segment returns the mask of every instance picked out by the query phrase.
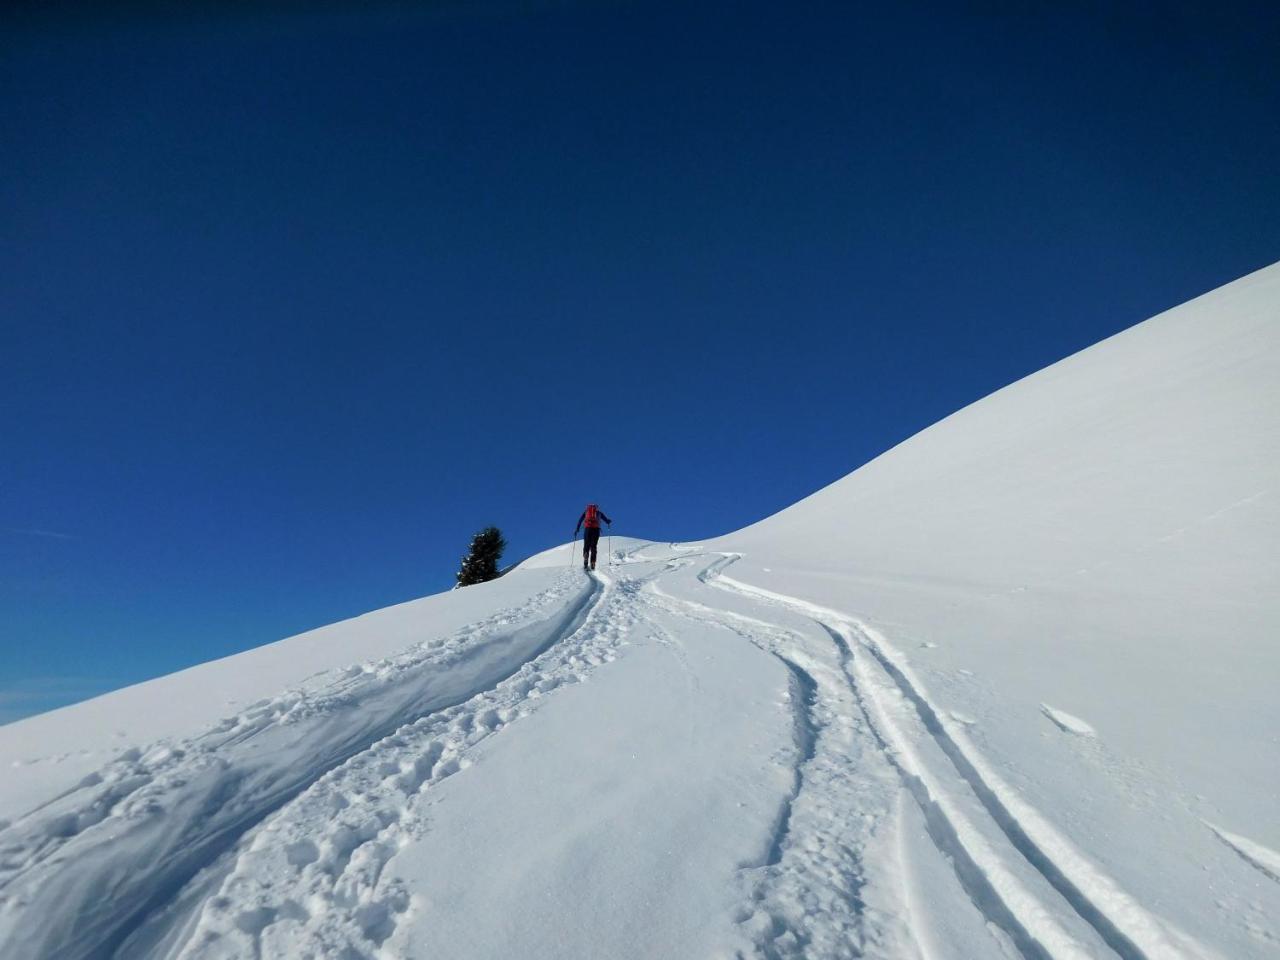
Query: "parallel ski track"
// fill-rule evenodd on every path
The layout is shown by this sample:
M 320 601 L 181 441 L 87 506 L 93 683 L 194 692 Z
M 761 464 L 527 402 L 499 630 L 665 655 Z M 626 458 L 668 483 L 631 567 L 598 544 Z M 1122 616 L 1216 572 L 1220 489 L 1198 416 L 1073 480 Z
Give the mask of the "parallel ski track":
M 1135 902 L 998 777 L 959 729 L 938 710 L 903 658 L 881 634 L 853 616 L 735 580 L 724 572 L 740 558 L 683 546 L 674 558 L 640 557 L 642 545 L 619 559 L 653 565 L 640 577 L 591 575 L 591 588 L 565 605 L 550 626 L 529 620 L 540 631 L 520 660 L 470 666 L 477 683 L 445 693 L 409 695 L 394 684 L 440 664 L 457 664 L 489 647 L 450 640 L 443 654 L 409 654 L 387 661 L 385 694 L 355 671 L 316 694 L 285 694 L 188 743 L 159 745 L 124 756 L 114 766 L 0 831 L 0 942 L 7 960 L 226 960 L 267 955 L 372 956 L 414 915 L 412 893 L 382 876 L 387 860 L 427 828 L 418 795 L 467 766 L 472 747 L 535 709 L 540 699 L 612 659 L 641 620 L 663 633 L 647 608 L 728 631 L 776 658 L 787 673 L 793 724 L 793 784 L 759 860 L 741 865 L 748 890 L 738 920 L 761 958 L 901 956 L 911 933 L 902 917 L 874 916 L 862 899 L 878 822 L 889 822 L 903 791 L 920 808 L 930 840 L 948 860 L 973 906 L 1027 960 L 1087 960 L 1104 947 L 1122 960 L 1210 959 L 1214 955 Z M 319 718 L 311 736 L 330 732 L 324 723 L 351 702 L 366 706 L 372 689 L 382 719 L 316 752 L 311 765 L 268 788 L 241 786 L 257 769 L 229 766 L 220 755 L 295 719 Z M 664 576 L 688 577 L 688 586 L 726 591 L 754 608 L 787 610 L 792 626 L 670 593 L 660 585 Z M 22 912 L 48 891 L 81 911 L 51 936 L 24 937 Z M 112 856 L 116 831 L 163 839 L 156 858 L 127 846 L 123 863 Z M 98 910 L 85 909 L 94 885 L 115 891 Z M 66 858 L 88 873 L 69 879 Z M 491 626 L 489 644 L 504 635 Z
M 920 807 L 933 842 L 954 862 L 957 878 L 979 911 L 1007 933 L 1027 960 L 1084 960 L 1095 955 L 1056 922 L 1054 912 L 1023 888 L 1001 859 L 967 823 L 967 815 L 939 788 L 927 768 L 914 757 L 908 739 L 885 706 L 876 673 L 883 675 L 913 708 L 921 724 L 954 768 L 954 773 L 969 786 L 1016 855 L 1024 859 L 1117 956 L 1126 960 L 1173 960 L 1214 957 L 1213 953 L 1145 910 L 1000 781 L 965 739 L 942 717 L 902 659 L 883 636 L 852 616 L 732 579 L 723 573 L 739 557 L 727 553 L 707 566 L 698 578 L 706 585 L 803 614 L 825 630 L 840 651 L 843 669 L 884 751 L 898 769 L 907 788 Z
M 757 956 L 768 959 L 790 957 L 858 958 L 873 952 L 883 956 L 901 956 L 901 950 L 892 946 L 908 934 L 899 925 L 880 917 L 870 921 L 861 894 L 866 881 L 863 855 L 891 805 L 891 792 L 877 781 L 874 758 L 859 746 L 866 738 L 843 677 L 806 639 L 783 625 L 678 597 L 662 589 L 655 578 L 643 593 L 644 601 L 680 618 L 728 631 L 777 659 L 786 672 L 793 725 L 793 786 L 782 805 L 769 842 L 759 861 L 742 864 L 747 881 L 746 902 L 738 919 Z M 671 573 L 697 563 L 699 558 L 684 556 L 667 565 Z M 717 561 L 697 574 L 699 581 L 723 561 Z

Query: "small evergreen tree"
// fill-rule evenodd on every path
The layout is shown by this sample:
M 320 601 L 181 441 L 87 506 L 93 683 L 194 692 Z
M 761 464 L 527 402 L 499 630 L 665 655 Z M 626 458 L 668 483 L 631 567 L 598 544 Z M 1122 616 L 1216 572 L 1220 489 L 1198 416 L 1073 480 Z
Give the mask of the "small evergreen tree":
M 458 587 L 485 582 L 498 577 L 499 563 L 507 542 L 497 527 L 489 526 L 476 533 L 471 542 L 469 554 L 463 558 L 457 576 Z

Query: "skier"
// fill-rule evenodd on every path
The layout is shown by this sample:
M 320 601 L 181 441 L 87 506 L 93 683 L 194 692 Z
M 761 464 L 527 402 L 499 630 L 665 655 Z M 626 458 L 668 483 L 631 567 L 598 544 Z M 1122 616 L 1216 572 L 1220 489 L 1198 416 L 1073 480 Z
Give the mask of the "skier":
M 596 504 L 592 503 L 586 506 L 575 527 L 574 536 L 576 540 L 578 532 L 585 525 L 583 551 L 584 569 L 596 569 L 597 546 L 600 534 L 600 519 L 611 526 L 611 519 L 601 511 Z

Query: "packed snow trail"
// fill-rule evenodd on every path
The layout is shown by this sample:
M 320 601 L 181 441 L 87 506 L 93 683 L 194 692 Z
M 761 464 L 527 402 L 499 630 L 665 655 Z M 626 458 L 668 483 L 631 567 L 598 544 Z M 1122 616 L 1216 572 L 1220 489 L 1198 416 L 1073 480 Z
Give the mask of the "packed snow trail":
M 175 897 L 177 891 L 274 810 L 302 792 L 324 774 L 413 719 L 463 701 L 500 681 L 585 619 L 601 594 L 599 582 L 567 576 L 519 608 L 501 611 L 453 636 L 430 639 L 394 657 L 354 665 L 257 703 L 191 739 L 129 749 L 110 765 L 85 777 L 76 788 L 33 809 L 0 831 L 0 953 L 8 960 L 44 957 L 71 960 L 105 958 Z M 25 921 L 28 916 L 53 918 L 36 926 Z
M 877 944 L 885 956 L 900 955 L 909 938 L 892 903 L 870 911 L 859 897 L 863 872 L 857 852 L 873 840 L 897 789 L 886 764 L 874 780 L 859 771 L 857 740 L 830 663 L 803 649 L 804 641 L 769 623 L 674 597 L 657 585 L 721 557 L 630 558 L 606 584 L 603 597 L 582 624 L 507 680 L 463 703 L 408 725 L 324 777 L 241 840 L 240 850 L 195 918 L 165 924 L 130 943 L 131 953 L 199 960 L 245 956 L 510 955 L 668 956 L 689 950 L 694 956 L 732 944 L 742 954 L 860 956 Z M 649 794 L 664 779 L 626 759 L 608 780 L 628 779 L 630 788 L 611 791 L 610 803 L 641 793 L 653 827 L 667 834 L 682 822 L 695 828 L 678 846 L 677 866 L 653 864 L 645 851 L 669 849 L 661 837 L 633 839 L 610 869 L 593 854 L 592 876 L 567 859 L 553 877 L 556 885 L 584 878 L 592 889 L 642 891 L 646 903 L 664 898 L 664 941 L 636 942 L 631 929 L 637 919 L 606 909 L 583 910 L 566 933 L 564 916 L 543 917 L 531 926 L 454 929 L 468 897 L 493 918 L 517 915 L 530 890 L 513 887 L 511 907 L 495 900 L 495 878 L 477 870 L 438 870 L 466 855 L 447 845 L 470 830 L 493 831 L 496 823 L 518 822 L 520 843 L 529 844 L 527 799 L 477 822 L 477 809 L 503 790 L 485 790 L 473 801 L 439 807 L 431 802 L 434 792 L 485 752 L 489 760 L 474 778 L 501 776 L 505 764 L 533 779 L 518 759 L 547 751 L 487 745 L 495 732 L 516 741 L 518 722 L 545 706 L 554 711 L 555 693 L 589 676 L 595 665 L 612 661 L 623 645 L 655 644 L 672 651 L 690 685 L 647 690 L 646 699 L 684 693 L 664 714 L 705 713 L 701 726 L 724 729 L 710 771 L 706 752 L 686 750 L 687 769 L 674 770 L 672 740 L 691 737 L 689 729 L 663 732 L 652 716 L 624 725 L 658 748 L 671 783 L 659 797 Z M 768 752 L 742 742 L 748 726 L 724 724 L 726 711 L 744 694 L 743 675 L 755 672 L 762 707 L 749 713 L 760 737 L 776 741 Z M 701 819 L 708 806 L 723 805 L 740 823 L 732 843 L 717 835 L 706 851 Z M 727 778 L 735 749 L 743 768 L 730 791 L 715 783 L 700 792 L 693 784 L 709 772 Z M 671 887 L 669 872 L 688 873 L 691 863 L 715 870 Z M 408 883 L 401 875 L 416 861 L 426 861 L 425 874 Z M 725 651 L 714 674 L 701 666 L 716 648 Z M 557 824 L 554 847 L 565 847 L 570 824 Z M 569 782 L 553 793 L 552 809 L 562 811 Z M 592 756 L 592 767 L 607 768 L 617 756 Z M 442 883 L 450 890 L 446 899 L 423 892 Z M 714 904 L 696 891 L 727 891 Z M 642 654 L 634 653 L 625 668 L 639 672 Z M 619 830 L 634 830 L 636 809 Z M 443 913 L 430 909 L 441 899 L 450 905 Z M 430 823 L 457 820 L 436 832 Z M 752 649 L 769 655 L 752 662 Z
M 502 681 L 449 708 L 436 711 L 404 725 L 317 781 L 244 840 L 224 874 L 218 894 L 207 901 L 176 954 L 185 958 L 303 955 L 346 956 L 388 940 L 412 900 L 404 884 L 380 882 L 387 859 L 426 831 L 422 794 L 471 764 L 469 756 L 477 744 L 528 714 L 535 704 L 561 686 L 582 681 L 593 667 L 613 659 L 618 640 L 630 625 L 627 607 L 610 602 L 611 581 L 603 575 L 590 576 L 600 600 L 547 650 L 538 652 Z

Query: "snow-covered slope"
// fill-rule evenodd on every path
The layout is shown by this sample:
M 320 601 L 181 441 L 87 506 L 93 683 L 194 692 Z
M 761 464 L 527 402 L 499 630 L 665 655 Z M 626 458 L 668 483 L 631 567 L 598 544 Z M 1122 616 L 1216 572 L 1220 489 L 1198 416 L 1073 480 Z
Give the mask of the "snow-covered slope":
M 1280 917 L 1275 886 L 1239 846 L 1223 842 L 1224 829 L 1280 851 L 1280 414 L 1280 268 L 1277 264 L 1181 306 L 983 399 L 782 513 L 711 545 L 744 554 L 733 577 L 855 614 L 893 640 L 944 716 L 953 711 L 966 719 L 949 723 L 967 736 L 1029 805 L 1050 816 L 1059 832 L 1113 878 L 1233 957 L 1280 945 L 1249 933 L 1261 902 Z
M 1066 958 L 1264 957 L 1280 955 L 1280 731 L 1275 479 L 1280 469 L 1280 267 L 1271 267 L 1145 323 L 967 408 L 787 511 L 710 543 L 660 545 L 616 537 L 599 572 L 584 575 L 565 544 L 528 560 L 500 580 L 388 609 L 0 729 L 0 957 L 23 958 L 759 957 Z

